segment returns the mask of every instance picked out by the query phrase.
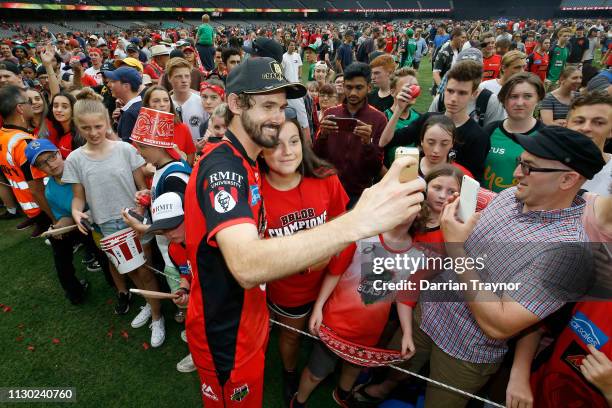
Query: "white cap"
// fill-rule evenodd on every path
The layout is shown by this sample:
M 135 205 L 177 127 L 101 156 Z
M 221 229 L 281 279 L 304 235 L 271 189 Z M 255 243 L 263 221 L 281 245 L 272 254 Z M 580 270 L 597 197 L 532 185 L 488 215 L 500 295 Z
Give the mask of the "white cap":
M 154 233 L 156 231 L 173 229 L 177 227 L 184 221 L 183 198 L 181 194 L 173 192 L 169 192 L 161 195 L 154 200 L 151 207 L 152 219 L 153 222 L 146 234 Z

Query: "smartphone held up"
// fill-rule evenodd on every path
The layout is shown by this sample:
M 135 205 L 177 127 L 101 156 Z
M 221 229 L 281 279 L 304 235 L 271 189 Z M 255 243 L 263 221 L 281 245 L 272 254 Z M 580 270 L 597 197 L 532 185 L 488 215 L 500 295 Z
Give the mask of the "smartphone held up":
M 400 173 L 399 181 L 403 183 L 408 182 L 414 180 L 418 177 L 418 170 L 419 166 L 420 154 L 419 149 L 415 147 L 398 147 L 395 152 L 395 159 L 402 157 L 409 156 L 415 159 L 415 164 L 404 168 Z

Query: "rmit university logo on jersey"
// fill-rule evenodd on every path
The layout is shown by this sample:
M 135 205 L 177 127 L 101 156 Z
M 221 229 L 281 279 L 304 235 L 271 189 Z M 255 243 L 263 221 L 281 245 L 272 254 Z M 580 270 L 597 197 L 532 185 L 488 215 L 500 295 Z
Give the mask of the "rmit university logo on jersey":
M 221 171 L 211 174 L 208 178 L 210 199 L 215 210 L 219 213 L 225 213 L 230 211 L 235 207 L 238 200 L 238 189 L 242 188 L 244 177 L 241 175 L 231 171 Z
M 593 345 L 595 348 L 599 349 L 607 343 L 609 339 L 588 317 L 581 312 L 579 310 L 572 318 L 569 323 L 570 328 L 582 339 L 584 343 Z

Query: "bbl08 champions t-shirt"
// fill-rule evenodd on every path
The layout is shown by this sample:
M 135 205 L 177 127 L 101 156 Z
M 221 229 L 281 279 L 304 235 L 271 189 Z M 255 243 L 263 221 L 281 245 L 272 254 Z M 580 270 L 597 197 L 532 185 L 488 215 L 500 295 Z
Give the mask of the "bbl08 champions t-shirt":
M 517 184 L 513 174 L 516 168 L 517 164 L 516 160 L 524 150 L 515 140 L 514 135 L 503 128 L 503 121 L 493 123 L 484 130 L 490 135 L 490 148 L 485 160 L 485 169 L 483 179 L 481 182 L 482 187 L 498 193 Z M 530 136 L 544 125 L 538 120 L 535 126 L 525 134 Z
M 267 237 L 276 237 L 293 235 L 302 230 L 310 229 L 327 222 L 345 212 L 348 198 L 336 174 L 322 179 L 304 176 L 298 186 L 290 190 L 282 191 L 276 189 L 263 176 L 262 185 L 262 193 L 266 199 Z M 321 282 L 328 268 L 317 270 L 310 269 L 289 277 L 271 282 L 267 286 L 268 297 L 272 303 L 287 307 L 297 307 L 315 301 L 318 295 Z

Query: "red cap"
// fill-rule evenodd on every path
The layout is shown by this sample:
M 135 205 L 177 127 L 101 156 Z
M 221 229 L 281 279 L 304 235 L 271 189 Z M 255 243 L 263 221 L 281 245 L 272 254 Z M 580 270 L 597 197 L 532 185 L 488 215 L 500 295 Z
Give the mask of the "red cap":
M 102 53 L 100 49 L 98 48 L 92 47 L 90 48 L 89 48 L 88 52 L 90 53 L 88 54 L 96 53 L 100 56 L 102 56 Z
M 75 39 L 73 38 L 68 41 L 68 45 L 72 46 L 73 47 L 80 47 L 80 43 Z

